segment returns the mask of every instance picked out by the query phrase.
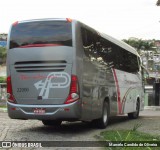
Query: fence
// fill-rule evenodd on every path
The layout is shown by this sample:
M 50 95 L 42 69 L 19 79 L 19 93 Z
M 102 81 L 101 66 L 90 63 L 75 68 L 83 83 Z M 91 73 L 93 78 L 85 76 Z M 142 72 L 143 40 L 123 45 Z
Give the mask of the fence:
M 0 101 L 8 99 L 7 98 L 7 94 L 6 87 L 6 83 L 0 83 Z

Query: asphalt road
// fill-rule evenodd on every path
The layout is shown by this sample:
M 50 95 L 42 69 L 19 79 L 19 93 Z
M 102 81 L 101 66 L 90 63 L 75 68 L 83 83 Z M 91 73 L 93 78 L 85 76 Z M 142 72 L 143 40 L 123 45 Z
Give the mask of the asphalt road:
M 57 128 L 53 127 L 47 127 L 42 124 L 41 121 L 35 120 L 13 120 L 8 117 L 7 113 L 3 112 L 0 112 L 0 141 L 95 141 L 99 135 L 101 131 L 108 130 L 129 129 L 133 129 L 133 127 L 137 124 L 141 124 L 141 125 L 138 129 L 139 131 L 149 133 L 151 134 L 160 136 L 160 111 L 144 110 L 146 111 L 141 112 L 139 118 L 135 120 L 130 120 L 126 117 L 128 116 L 116 117 L 112 118 L 107 128 L 102 130 L 96 128 L 88 124 L 83 123 L 79 122 L 70 123 L 68 122 L 64 122 L 61 127 Z M 82 148 L 85 149 L 98 149 L 96 148 Z M 70 148 L 64 148 L 67 149 L 72 149 Z M 97 148 L 100 149 L 102 148 Z

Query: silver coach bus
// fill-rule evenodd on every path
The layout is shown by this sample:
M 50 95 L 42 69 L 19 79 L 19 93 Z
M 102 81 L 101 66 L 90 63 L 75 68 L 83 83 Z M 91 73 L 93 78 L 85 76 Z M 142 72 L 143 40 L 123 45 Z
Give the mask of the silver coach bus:
M 84 121 L 93 121 L 99 128 L 105 128 L 107 125 L 109 117 L 117 115 L 128 114 L 128 118 L 138 118 L 140 110 L 143 110 L 144 104 L 144 87 L 141 63 L 141 61 L 137 51 L 128 45 L 109 36 L 98 32 L 92 28 L 78 21 L 66 18 L 68 19 L 53 19 L 31 20 L 16 22 L 12 25 L 8 36 L 7 51 L 7 91 L 8 99 L 7 104 L 9 117 L 13 119 L 36 119 L 41 120 L 44 125 L 60 125 L 64 121 L 75 121 L 79 120 Z

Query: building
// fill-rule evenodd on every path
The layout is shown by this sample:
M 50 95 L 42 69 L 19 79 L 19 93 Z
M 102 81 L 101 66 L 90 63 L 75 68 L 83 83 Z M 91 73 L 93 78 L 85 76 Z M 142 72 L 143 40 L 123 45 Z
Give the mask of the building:
M 2 47 L 6 47 L 7 43 L 7 34 L 5 33 L 0 33 L 0 46 Z

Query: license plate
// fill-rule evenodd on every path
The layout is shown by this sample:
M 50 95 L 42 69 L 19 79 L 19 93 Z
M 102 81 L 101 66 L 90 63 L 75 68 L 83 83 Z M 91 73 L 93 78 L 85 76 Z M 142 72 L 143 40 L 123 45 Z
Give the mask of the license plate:
M 35 114 L 45 114 L 46 110 L 47 109 L 41 108 L 34 108 L 33 111 Z

